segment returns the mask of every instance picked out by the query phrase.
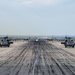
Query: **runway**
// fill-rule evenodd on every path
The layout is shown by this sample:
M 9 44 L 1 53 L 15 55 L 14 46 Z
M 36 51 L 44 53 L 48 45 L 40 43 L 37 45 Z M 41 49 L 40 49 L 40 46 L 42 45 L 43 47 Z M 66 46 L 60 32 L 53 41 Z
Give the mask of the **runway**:
M 75 55 L 69 52 L 68 52 L 61 48 L 59 48 L 52 44 L 46 41 L 32 42 L 25 42 L 21 41 L 23 42 L 16 42 L 8 48 L 9 47 L 5 48 L 7 47 L 0 48 L 0 75 L 75 75 Z

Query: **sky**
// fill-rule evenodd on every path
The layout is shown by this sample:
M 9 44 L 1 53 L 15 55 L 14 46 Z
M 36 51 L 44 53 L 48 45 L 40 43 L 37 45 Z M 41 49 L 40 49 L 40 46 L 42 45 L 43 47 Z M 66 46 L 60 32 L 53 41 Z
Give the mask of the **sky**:
M 0 0 L 0 35 L 75 35 L 75 0 Z

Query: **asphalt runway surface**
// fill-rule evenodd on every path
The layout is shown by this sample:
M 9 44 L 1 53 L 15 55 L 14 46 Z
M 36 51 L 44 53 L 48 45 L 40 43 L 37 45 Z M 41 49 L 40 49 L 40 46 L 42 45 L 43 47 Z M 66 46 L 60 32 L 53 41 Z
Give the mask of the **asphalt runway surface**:
M 0 48 L 0 75 L 75 75 L 75 55 L 60 48 L 58 48 L 52 44 L 45 41 L 41 41 L 37 42 L 19 42 L 15 43 L 8 48 L 9 47 L 6 47 Z

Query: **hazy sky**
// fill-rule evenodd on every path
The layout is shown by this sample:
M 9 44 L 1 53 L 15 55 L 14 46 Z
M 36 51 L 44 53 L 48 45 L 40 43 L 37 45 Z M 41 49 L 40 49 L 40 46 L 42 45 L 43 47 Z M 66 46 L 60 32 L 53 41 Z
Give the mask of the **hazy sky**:
M 0 35 L 75 35 L 75 0 L 0 0 Z

